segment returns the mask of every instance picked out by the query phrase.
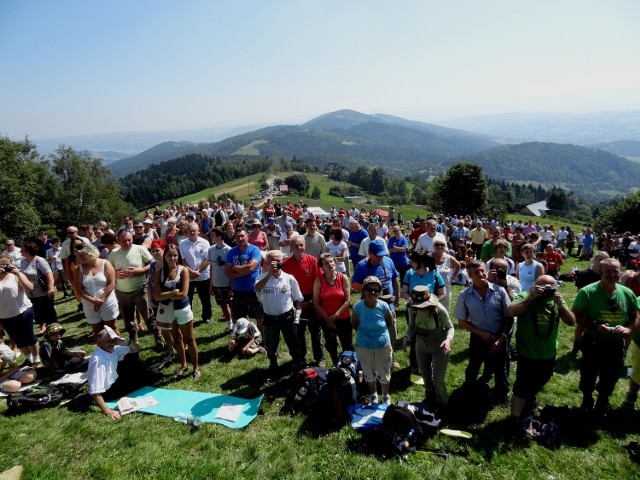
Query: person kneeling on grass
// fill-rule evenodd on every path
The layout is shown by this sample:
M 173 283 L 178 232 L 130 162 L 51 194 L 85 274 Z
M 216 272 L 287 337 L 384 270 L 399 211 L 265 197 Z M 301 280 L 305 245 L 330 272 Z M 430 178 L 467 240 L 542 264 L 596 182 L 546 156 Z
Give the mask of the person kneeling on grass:
M 37 378 L 36 369 L 29 367 L 20 368 L 16 360 L 17 354 L 9 346 L 5 345 L 3 340 L 0 337 L 0 391 L 7 393 L 13 393 L 19 391 L 22 386 L 33 382 Z
M 227 348 L 230 353 L 230 358 L 237 354 L 239 358 L 250 358 L 258 353 L 263 349 L 260 346 L 261 338 L 261 334 L 256 325 L 245 318 L 239 318 L 236 323 L 232 336 L 228 344 Z
M 97 347 L 93 352 L 89 361 L 88 376 L 89 394 L 104 414 L 115 420 L 121 417 L 119 412 L 108 407 L 104 400 L 116 399 L 133 390 L 132 384 L 141 378 L 136 378 L 136 369 L 126 365 L 125 356 L 130 353 L 137 353 L 140 345 L 134 341 L 128 341 L 117 335 L 115 331 L 106 325 L 96 336 Z M 119 369 L 119 362 L 124 362 Z M 121 376 L 117 371 L 120 370 Z

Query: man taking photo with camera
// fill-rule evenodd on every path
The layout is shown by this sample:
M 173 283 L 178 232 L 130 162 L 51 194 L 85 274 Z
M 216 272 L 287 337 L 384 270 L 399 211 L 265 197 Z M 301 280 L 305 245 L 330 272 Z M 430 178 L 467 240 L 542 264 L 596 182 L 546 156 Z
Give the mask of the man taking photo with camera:
M 529 291 L 523 292 L 515 297 L 508 310 L 509 316 L 518 317 L 516 335 L 516 347 L 518 354 L 516 376 L 511 403 L 511 416 L 515 427 L 520 428 L 522 415 L 527 407 L 531 408 L 535 402 L 535 398 L 550 379 L 553 373 L 557 348 L 557 339 L 560 320 L 570 326 L 575 325 L 575 318 L 557 289 L 556 281 L 552 276 L 544 275 L 539 277 Z

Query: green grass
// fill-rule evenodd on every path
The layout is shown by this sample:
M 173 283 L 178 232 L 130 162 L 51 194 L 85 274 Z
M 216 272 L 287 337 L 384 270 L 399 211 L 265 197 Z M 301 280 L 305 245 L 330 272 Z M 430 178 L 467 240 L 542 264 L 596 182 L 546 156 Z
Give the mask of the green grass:
M 197 383 L 188 378 L 175 382 L 170 377 L 178 365 L 168 367 L 158 387 L 221 393 L 249 398 L 266 394 L 258 417 L 244 430 L 232 430 L 216 424 L 205 424 L 196 432 L 168 418 L 137 413 L 131 414 L 118 421 L 107 419 L 94 405 L 84 409 L 70 409 L 64 406 L 14 417 L 0 416 L 0 440 L 5 447 L 0 453 L 0 472 L 18 464 L 25 468 L 24 479 L 126 479 L 130 478 L 203 479 L 207 478 L 314 479 L 341 478 L 422 479 L 427 478 L 596 479 L 640 478 L 637 466 L 629 458 L 622 445 L 638 438 L 638 414 L 609 421 L 604 429 L 596 425 L 585 429 L 586 435 L 561 445 L 558 450 L 548 450 L 536 444 L 525 446 L 514 445 L 504 431 L 504 421 L 509 415 L 508 406 L 499 406 L 492 410 L 484 423 L 465 427 L 475 435 L 468 445 L 469 458 L 452 455 L 445 460 L 428 454 L 416 454 L 405 461 L 380 462 L 358 447 L 359 435 L 349 427 L 317 438 L 308 432 L 304 417 L 279 416 L 287 382 L 265 383 L 265 373 L 268 363 L 264 355 L 248 360 L 223 363 L 219 360 L 226 343 L 220 312 L 216 307 L 213 324 L 196 326 L 196 335 L 199 347 L 202 377 Z M 573 329 L 562 324 L 556 373 L 538 399 L 540 404 L 579 405 L 577 361 L 566 354 L 571 348 Z M 69 346 L 81 345 L 89 351 L 93 349 L 88 334 L 90 330 L 75 307 L 75 301 L 58 298 L 56 304 L 61 322 L 67 330 L 66 341 Z M 468 333 L 457 328 L 446 382 L 450 392 L 462 384 L 467 360 Z M 424 396 L 422 388 L 409 382 L 408 355 L 400 351 L 397 356 L 403 368 L 392 373 L 391 390 L 393 400 L 418 401 Z M 438 435 L 426 442 L 426 448 L 458 449 L 463 446 L 454 439 Z M 152 351 L 152 335 L 142 336 L 141 360 L 147 365 L 158 355 Z M 619 406 L 627 389 L 627 380 L 621 377 L 612 398 L 612 405 Z M 565 284 L 559 288 L 569 304 L 575 296 L 574 284 Z M 406 329 L 402 306 L 398 313 L 400 338 Z M 571 259 L 562 269 L 568 272 L 574 265 L 584 269 L 585 263 Z M 201 308 L 197 299 L 193 308 L 198 319 Z M 455 287 L 452 308 L 462 287 Z M 5 402 L 0 400 L 0 414 L 5 410 Z

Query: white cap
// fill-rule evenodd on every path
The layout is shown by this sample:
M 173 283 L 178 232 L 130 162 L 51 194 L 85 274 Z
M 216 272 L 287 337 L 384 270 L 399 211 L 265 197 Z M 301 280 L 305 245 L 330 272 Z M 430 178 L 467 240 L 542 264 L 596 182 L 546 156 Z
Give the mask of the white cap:
M 235 333 L 236 335 L 240 335 L 244 333 L 248 330 L 249 322 L 250 321 L 246 318 L 242 317 L 237 320 L 235 328 Z

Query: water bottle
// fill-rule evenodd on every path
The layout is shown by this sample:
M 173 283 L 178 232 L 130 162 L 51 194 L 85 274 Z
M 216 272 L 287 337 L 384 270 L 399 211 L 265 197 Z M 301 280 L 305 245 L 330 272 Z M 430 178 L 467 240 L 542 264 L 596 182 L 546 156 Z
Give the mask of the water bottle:
M 198 428 L 201 423 L 200 417 L 189 414 L 179 412 L 173 414 L 173 419 L 177 422 L 186 424 L 194 428 Z
M 409 448 L 410 442 L 411 437 L 415 434 L 415 430 L 411 429 L 408 433 L 396 446 L 396 447 L 401 453 L 405 448 Z

